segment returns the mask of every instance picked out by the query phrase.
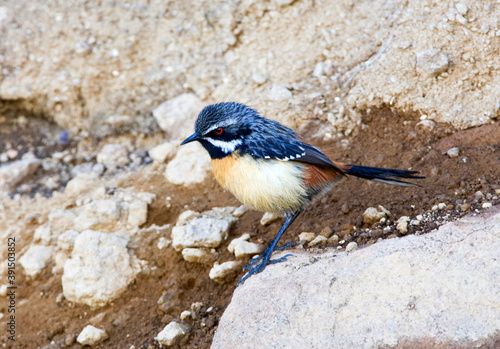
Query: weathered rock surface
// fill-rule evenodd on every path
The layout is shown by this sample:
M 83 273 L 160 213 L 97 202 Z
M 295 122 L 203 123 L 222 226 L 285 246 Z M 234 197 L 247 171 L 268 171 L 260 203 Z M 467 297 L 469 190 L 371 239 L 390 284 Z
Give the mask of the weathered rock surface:
M 159 345 L 164 345 L 168 347 L 172 346 L 178 343 L 185 335 L 189 333 L 189 326 L 173 321 L 172 321 L 161 331 L 155 339 L 161 344 Z
M 108 338 L 108 336 L 105 330 L 99 329 L 91 325 L 87 325 L 78 336 L 76 341 L 82 345 L 94 346 L 102 342 L 106 339 Z
M 209 155 L 201 145 L 196 143 L 191 143 L 182 147 L 181 147 L 174 158 L 168 163 L 165 174 L 167 180 L 174 184 L 184 185 L 187 186 L 193 184 L 202 183 L 211 169 L 211 163 Z
M 16 185 L 20 183 L 25 179 L 34 173 L 37 169 L 42 163 L 42 161 L 38 159 L 28 159 L 24 160 L 18 160 L 1 167 L 0 168 L 0 190 L 12 189 Z
M 161 104 L 153 110 L 153 115 L 161 129 L 165 131 L 170 139 L 178 139 L 187 137 L 194 132 L 194 122 L 204 106 L 199 97 L 192 93 L 186 93 L 178 96 Z
M 299 253 L 285 262 L 268 266 L 264 272 L 253 276 L 235 291 L 232 301 L 222 317 L 211 348 L 252 348 L 256 347 L 277 348 L 369 348 L 385 346 L 424 347 L 438 347 L 445 346 L 467 348 L 482 346 L 492 348 L 499 343 L 500 313 L 500 208 L 496 207 L 482 217 L 468 216 L 456 222 L 448 223 L 428 234 L 387 240 L 349 254 L 332 252 L 319 256 L 312 262 L 308 253 Z
M 53 246 L 32 245 L 23 255 L 19 260 L 19 263 L 23 266 L 25 274 L 30 277 L 34 277 L 38 275 L 46 266 L 51 257 Z
M 62 278 L 62 283 L 64 296 L 70 301 L 96 307 L 104 306 L 121 295 L 129 283 L 133 281 L 140 268 L 135 257 L 131 256 L 127 249 L 127 239 L 123 238 L 111 233 L 105 233 L 89 230 L 80 233 L 75 240 L 71 258 L 66 261 Z
M 186 248 L 196 248 L 200 247 L 207 248 L 214 248 L 219 246 L 224 239 L 225 241 L 231 225 L 238 219 L 231 214 L 238 208 L 234 207 L 227 207 L 223 208 L 216 208 L 199 214 L 193 211 L 187 211 L 180 215 L 178 222 L 172 230 L 172 243 L 175 250 L 180 251 Z

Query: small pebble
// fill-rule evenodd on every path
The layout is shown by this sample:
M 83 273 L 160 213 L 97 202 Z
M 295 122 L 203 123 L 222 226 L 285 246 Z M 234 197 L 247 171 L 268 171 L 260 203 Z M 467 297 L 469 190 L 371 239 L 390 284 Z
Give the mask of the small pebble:
M 487 209 L 492 207 L 492 203 L 488 202 L 484 202 L 482 205 L 483 210 L 484 209 Z
M 266 212 L 261 219 L 260 223 L 265 226 L 266 226 L 276 221 L 281 218 L 282 218 L 282 215 L 273 213 Z
M 399 218 L 397 222 L 397 228 L 400 232 L 402 234 L 406 234 L 408 231 L 408 222 L 410 222 L 410 217 L 406 216 L 403 216 Z
M 350 242 L 346 247 L 346 252 L 351 253 L 358 249 L 358 244 L 355 242 Z
M 329 244 L 333 246 L 334 246 L 338 245 L 339 241 L 339 236 L 335 234 L 331 236 L 328 240 L 328 244 Z
M 464 204 L 460 205 L 460 207 L 461 211 L 465 212 L 469 210 L 470 210 L 471 206 L 472 205 L 465 203 L 467 204 Z
M 78 336 L 76 341 L 82 345 L 86 345 L 93 346 L 102 342 L 109 337 L 105 331 L 97 328 L 91 325 L 87 325 Z
M 313 241 L 316 236 L 314 233 L 310 232 L 304 232 L 300 234 L 299 235 L 299 241 L 303 241 L 308 242 Z
M 186 311 L 181 312 L 180 317 L 180 319 L 184 321 L 185 320 L 186 320 L 190 317 L 192 316 L 192 312 L 188 310 L 184 310 Z
M 172 346 L 178 343 L 181 339 L 183 337 L 189 332 L 189 328 L 187 325 L 178 323 L 174 321 L 172 321 L 161 331 L 155 339 L 157 340 L 160 345 Z
M 260 85 L 266 82 L 267 78 L 263 75 L 258 73 L 254 73 L 252 76 L 252 80 L 257 84 Z
M 328 240 L 326 237 L 319 235 L 318 235 L 307 245 L 310 247 L 318 246 L 323 245 L 325 245 L 326 244 Z
M 457 158 L 459 155 L 459 149 L 458 147 L 455 147 L 450 149 L 445 153 L 451 158 Z
M 447 205 L 444 203 L 439 203 L 437 206 L 438 210 L 442 210 L 446 208 Z
M 457 3 L 455 6 L 456 9 L 459 14 L 463 16 L 467 15 L 467 14 L 469 10 L 468 5 L 463 3 Z
M 417 54 L 417 66 L 429 76 L 436 76 L 444 72 L 448 69 L 449 63 L 449 59 L 446 54 L 435 48 L 433 48 L 423 51 Z

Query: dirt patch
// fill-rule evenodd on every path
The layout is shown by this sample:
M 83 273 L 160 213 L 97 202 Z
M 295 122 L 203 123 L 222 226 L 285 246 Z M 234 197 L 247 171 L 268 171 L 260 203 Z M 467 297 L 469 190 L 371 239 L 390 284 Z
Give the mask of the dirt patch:
M 297 239 L 298 234 L 305 231 L 317 233 L 328 227 L 345 242 L 356 241 L 362 246 L 374 243 L 380 238 L 389 238 L 401 235 L 393 222 L 403 215 L 413 218 L 421 214 L 430 217 L 419 225 L 410 225 L 408 234 L 423 234 L 440 225 L 443 221 L 457 218 L 472 210 L 480 209 L 485 202 L 499 205 L 500 173 L 500 125 L 493 124 L 459 132 L 447 125 L 437 124 L 430 130 L 418 130 L 419 115 L 402 115 L 386 110 L 377 110 L 366 113 L 362 120 L 362 125 L 351 137 L 328 142 L 312 142 L 322 148 L 332 159 L 361 165 L 420 170 L 425 177 L 418 188 L 393 187 L 352 178 L 345 180 L 301 215 L 282 239 L 281 244 Z M 167 226 L 161 233 L 142 233 L 129 243 L 137 257 L 148 261 L 151 268 L 148 273 L 142 273 L 120 298 L 111 305 L 95 310 L 85 306 L 71 304 L 63 298 L 60 275 L 53 276 L 48 270 L 34 281 L 27 280 L 20 272 L 18 276 L 18 323 L 16 344 L 6 343 L 11 348 L 61 347 L 80 348 L 75 342 L 76 337 L 88 323 L 105 329 L 110 338 L 95 348 L 160 348 L 154 338 L 170 321 L 179 319 L 180 313 L 197 301 L 203 304 L 196 312 L 196 319 L 187 319 L 192 330 L 182 348 L 209 348 L 218 320 L 229 303 L 237 281 L 244 273 L 239 274 L 233 282 L 221 286 L 208 278 L 210 266 L 185 262 L 179 253 L 170 248 L 158 249 L 156 244 L 160 235 L 169 238 L 171 229 Z M 150 205 L 149 218 L 144 226 L 174 224 L 179 214 L 187 209 L 202 211 L 218 206 L 235 206 L 240 204 L 231 194 L 222 190 L 212 177 L 201 185 L 185 188 L 168 184 L 160 170 L 148 176 L 133 171 L 117 185 L 155 193 L 158 198 Z M 217 249 L 219 262 L 235 259 L 226 249 L 232 239 L 246 232 L 266 243 L 270 242 L 277 232 L 282 220 L 265 227 L 259 224 L 261 213 L 249 211 L 234 225 L 227 242 Z M 382 205 L 392 213 L 387 223 L 368 226 L 363 223 L 362 214 L 367 207 Z M 311 139 L 319 126 L 312 123 L 303 129 L 305 139 Z M 450 147 L 459 147 L 459 157 L 452 158 L 445 153 Z M 441 210 L 431 210 L 438 203 L 446 204 Z M 172 207 L 167 207 L 166 196 L 171 197 Z M 157 303 L 161 296 L 164 300 L 160 307 Z M 5 304 L 0 311 L 7 315 Z

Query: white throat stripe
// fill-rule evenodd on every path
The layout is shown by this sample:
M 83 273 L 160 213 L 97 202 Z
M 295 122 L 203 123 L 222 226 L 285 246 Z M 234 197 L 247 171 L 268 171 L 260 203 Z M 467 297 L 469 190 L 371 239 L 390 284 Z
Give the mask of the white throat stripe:
M 211 138 L 207 137 L 203 139 L 205 139 L 213 145 L 221 149 L 224 153 L 228 154 L 234 152 L 237 146 L 242 144 L 242 140 L 240 139 L 234 139 L 230 141 L 215 140 Z

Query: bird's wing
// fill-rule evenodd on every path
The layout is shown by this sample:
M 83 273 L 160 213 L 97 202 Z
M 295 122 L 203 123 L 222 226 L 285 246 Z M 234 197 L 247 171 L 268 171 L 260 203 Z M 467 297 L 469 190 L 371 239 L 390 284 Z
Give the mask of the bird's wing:
M 312 165 L 328 169 L 334 169 L 343 172 L 334 163 L 317 148 L 301 141 L 297 139 L 292 139 L 288 138 L 284 139 L 280 137 L 268 137 L 255 140 L 252 140 L 246 144 L 244 151 L 257 158 L 272 159 L 283 161 L 294 161 Z

